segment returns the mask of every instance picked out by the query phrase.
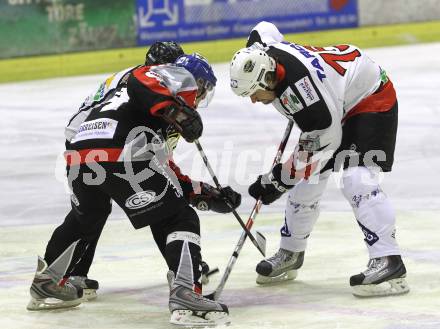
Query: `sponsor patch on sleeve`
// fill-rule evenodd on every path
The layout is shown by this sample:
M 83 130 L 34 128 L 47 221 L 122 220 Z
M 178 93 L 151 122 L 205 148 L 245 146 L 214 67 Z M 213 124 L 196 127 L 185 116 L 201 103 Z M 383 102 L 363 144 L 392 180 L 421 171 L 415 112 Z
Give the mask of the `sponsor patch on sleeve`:
M 305 77 L 299 80 L 295 83 L 296 88 L 297 88 L 305 102 L 307 106 L 309 106 L 319 101 L 320 99 L 308 76 L 305 76 Z
M 289 86 L 282 94 L 280 97 L 280 100 L 284 107 L 286 107 L 290 112 L 292 114 L 296 113 L 304 108 L 301 102 L 297 96 Z

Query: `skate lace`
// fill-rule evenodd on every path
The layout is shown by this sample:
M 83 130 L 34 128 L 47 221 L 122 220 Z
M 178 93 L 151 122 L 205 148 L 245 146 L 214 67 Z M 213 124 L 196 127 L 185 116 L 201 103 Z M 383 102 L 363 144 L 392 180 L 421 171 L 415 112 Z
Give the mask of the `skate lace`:
M 365 272 L 364 270 L 364 275 L 367 276 L 369 274 L 376 272 L 382 268 L 385 264 L 384 259 L 382 258 L 374 258 L 370 260 L 367 266 L 367 268 Z
M 192 291 L 191 296 L 194 299 L 192 300 L 198 301 L 202 301 L 206 303 L 206 302 L 210 303 L 214 302 L 213 301 L 203 296 L 203 295 Z
M 58 292 L 63 294 L 67 294 L 69 295 L 73 293 L 74 294 L 76 294 L 77 290 L 73 285 L 67 282 L 63 285 L 54 284 L 53 289 Z
M 273 256 L 267 259 L 267 262 L 271 263 L 272 265 L 276 266 L 288 261 L 292 258 L 294 253 L 292 253 L 282 249 L 279 249 Z

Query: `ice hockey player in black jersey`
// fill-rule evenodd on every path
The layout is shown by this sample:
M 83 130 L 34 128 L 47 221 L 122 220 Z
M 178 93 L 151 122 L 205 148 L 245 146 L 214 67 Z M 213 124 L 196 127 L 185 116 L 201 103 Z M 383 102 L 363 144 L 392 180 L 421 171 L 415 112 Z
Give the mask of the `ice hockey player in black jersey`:
M 270 173 L 260 176 L 249 188 L 250 195 L 266 204 L 270 204 L 289 191 L 281 237 L 280 248 L 275 255 L 257 264 L 257 283 L 264 284 L 294 279 L 303 263 L 307 242 L 319 214 L 319 203 L 331 172 L 343 167 L 342 192 L 352 208 L 356 219 L 362 231 L 369 254 L 369 262 L 365 271 L 350 278 L 350 285 L 355 296 L 365 297 L 403 294 L 410 290 L 405 280 L 406 271 L 395 236 L 395 215 L 390 201 L 380 186 L 377 171 L 391 172 L 396 139 L 398 107 L 395 90 L 385 71 L 367 56 L 364 51 L 353 45 L 338 45 L 331 47 L 304 46 L 286 41 L 273 23 L 261 22 L 251 31 L 246 48 L 241 49 L 233 56 L 230 68 L 231 88 L 236 95 L 250 98 L 253 103 L 272 104 L 279 112 L 298 126 L 301 134 L 294 153 L 286 163 L 276 165 Z
M 37 310 L 72 307 L 82 303 L 83 290 L 66 280 L 87 248 L 101 231 L 111 211 L 111 199 L 122 208 L 136 230 L 150 225 L 155 238 L 159 237 L 163 244 L 163 254 L 169 269 L 167 278 L 170 286 L 169 308 L 171 313 L 171 322 L 178 325 L 201 326 L 230 323 L 226 305 L 203 298 L 199 282 L 201 259 L 199 218 L 192 207 L 226 213 L 231 211 L 224 198 L 235 208 L 239 206 L 242 197 L 228 186 L 223 193 L 208 184 L 195 181 L 184 175 L 172 160 L 172 152 L 180 136 L 190 143 L 199 138 L 203 130 L 202 120 L 196 109 L 201 102 L 207 102 L 213 94 L 216 80 L 213 70 L 206 60 L 197 54 L 179 56 L 174 64 L 148 66 L 144 65 L 122 71 L 107 79 L 95 94 L 87 98 L 79 110 L 70 120 L 66 128 L 66 148 L 67 174 L 71 192 L 71 210 L 63 223 L 54 232 L 47 246 L 44 259 L 39 257 L 37 269 L 31 288 L 31 300 L 28 305 L 28 310 Z
M 95 237 L 90 237 L 88 246 L 81 258 L 72 270 L 67 280 L 72 284 L 83 289 L 84 299 L 88 301 L 92 300 L 96 298 L 99 285 L 98 281 L 87 277 L 95 254 L 97 244 L 101 234 L 101 231 L 95 233 Z M 178 43 L 171 41 L 157 41 L 150 46 L 146 54 L 145 61 L 145 66 L 157 65 L 169 63 L 174 63 L 177 58 L 185 53 Z M 102 98 L 106 95 L 112 92 L 116 85 L 106 86 L 106 81 L 99 86 L 98 90 L 93 92 L 85 103 L 94 98 L 97 93 L 103 93 Z M 152 233 L 156 243 L 163 256 L 167 238 L 153 231 Z M 208 264 L 202 260 L 202 277 L 201 281 L 204 285 L 210 281 L 208 276 L 210 269 Z

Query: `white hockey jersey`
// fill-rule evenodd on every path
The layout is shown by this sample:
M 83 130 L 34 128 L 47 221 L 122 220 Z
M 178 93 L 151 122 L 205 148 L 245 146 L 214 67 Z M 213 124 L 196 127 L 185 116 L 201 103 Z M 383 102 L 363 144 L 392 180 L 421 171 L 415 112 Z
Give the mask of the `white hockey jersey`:
M 290 120 L 294 120 L 302 132 L 298 143 L 303 150 L 313 153 L 313 161 L 316 165 L 314 172 L 318 172 L 334 154 L 340 145 L 342 136 L 342 126 L 345 119 L 354 114 L 365 112 L 378 112 L 389 110 L 396 100 L 395 92 L 384 71 L 358 47 L 351 45 L 340 45 L 329 47 L 321 47 L 305 46 L 284 41 L 282 35 L 273 24 L 266 22 L 261 22 L 252 31 L 248 40 L 247 47 L 257 41 L 267 47 L 266 53 L 277 60 L 277 78 L 278 82 L 275 91 L 277 97 L 272 103 L 277 110 Z

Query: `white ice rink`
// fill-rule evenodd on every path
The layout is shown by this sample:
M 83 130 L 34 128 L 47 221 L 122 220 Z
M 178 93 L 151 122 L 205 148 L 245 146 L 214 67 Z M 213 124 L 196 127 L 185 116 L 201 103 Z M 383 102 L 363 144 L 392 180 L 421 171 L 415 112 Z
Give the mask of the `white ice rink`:
M 283 285 L 268 287 L 256 287 L 254 267 L 261 257 L 250 243 L 245 244 L 221 299 L 230 306 L 232 328 L 380 329 L 440 329 L 440 173 L 440 43 L 368 50 L 369 55 L 386 69 L 397 90 L 399 102 L 399 127 L 393 172 L 385 176 L 382 185 L 397 210 L 397 235 L 407 268 L 411 292 L 406 296 L 369 299 L 357 299 L 351 295 L 348 283 L 349 276 L 363 270 L 367 262 L 367 254 L 362 235 L 347 203 L 337 188 L 335 175 L 322 200 L 322 213 L 309 242 L 304 265 L 296 281 Z M 29 296 L 29 286 L 34 274 L 37 254 L 43 255 L 46 244 L 53 230 L 63 219 L 69 208 L 69 198 L 64 185 L 62 152 L 64 144 L 63 128 L 66 122 L 82 101 L 107 75 L 100 75 L 0 85 L 0 329 L 24 328 L 28 329 L 77 328 L 170 328 L 167 301 L 166 267 L 148 229 L 134 230 L 117 206 L 104 230 L 90 274 L 101 286 L 98 299 L 72 310 L 30 313 L 25 309 Z M 227 64 L 213 66 L 219 79 L 214 99 L 209 109 L 202 112 L 205 128 L 201 142 L 222 183 L 231 185 L 243 193 L 244 199 L 239 211 L 245 218 L 254 204 L 247 194 L 247 186 L 260 173 L 268 170 L 286 125 L 285 119 L 271 106 L 252 105 L 249 100 L 235 97 L 228 87 Z M 203 256 L 212 267 L 217 266 L 223 271 L 241 233 L 239 225 L 232 216 L 223 216 L 201 213 Z M 277 248 L 285 198 L 270 206 L 264 207 L 254 226 L 268 237 L 268 253 L 272 254 Z M 184 171 L 196 179 L 210 180 L 194 147 L 182 141 L 176 151 L 175 158 Z M 207 293 L 217 285 L 218 274 L 205 289 Z M 298 133 L 296 129 L 288 147 L 291 151 Z

